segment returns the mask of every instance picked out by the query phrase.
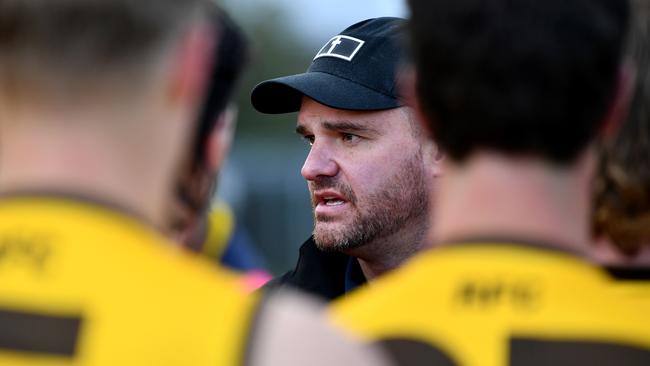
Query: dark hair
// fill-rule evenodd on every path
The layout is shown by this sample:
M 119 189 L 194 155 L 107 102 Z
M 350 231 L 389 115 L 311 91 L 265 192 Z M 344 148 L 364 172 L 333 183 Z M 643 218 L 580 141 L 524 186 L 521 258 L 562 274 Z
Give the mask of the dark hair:
M 215 26 L 218 33 L 217 42 L 213 64 L 212 74 L 207 87 L 205 99 L 200 113 L 195 140 L 195 163 L 202 163 L 205 156 L 205 148 L 207 139 L 214 128 L 219 115 L 225 110 L 228 104 L 232 99 L 249 59 L 249 50 L 248 41 L 244 33 L 225 11 L 221 10 L 215 5 L 211 5 L 210 10 L 211 23 Z
M 177 184 L 177 195 L 181 202 L 196 214 L 203 211 L 209 203 L 210 197 L 216 188 L 216 178 L 207 168 L 205 163 L 207 142 L 210 135 L 216 127 L 220 114 L 224 112 L 232 99 L 249 59 L 249 50 L 248 41 L 244 33 L 228 14 L 215 4 L 211 3 L 208 8 L 209 22 L 214 26 L 217 33 L 217 44 L 212 62 L 212 68 L 203 103 L 199 111 L 191 159 L 185 167 Z M 208 191 L 196 187 L 206 182 L 210 182 Z
M 633 12 L 629 38 L 630 54 L 637 68 L 636 82 L 627 120 L 614 140 L 601 147 L 599 170 L 595 186 L 593 223 L 595 234 L 607 236 L 623 253 L 634 254 L 641 246 L 650 243 L 650 3 L 646 0 L 633 0 L 632 5 Z
M 451 159 L 460 162 L 480 148 L 508 154 L 533 155 L 558 164 L 569 164 L 594 139 L 609 109 L 617 84 L 628 14 L 627 0 L 409 0 L 412 16 L 410 27 L 412 47 L 418 72 L 417 89 L 434 138 Z

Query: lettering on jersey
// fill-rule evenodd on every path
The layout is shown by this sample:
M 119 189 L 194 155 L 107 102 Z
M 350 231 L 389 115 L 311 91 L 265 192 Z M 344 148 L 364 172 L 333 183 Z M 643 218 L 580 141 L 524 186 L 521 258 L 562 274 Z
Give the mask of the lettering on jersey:
M 71 316 L 56 316 L 4 309 L 0 309 L 0 349 L 62 356 L 73 356 L 76 348 L 82 318 Z
M 465 307 L 470 307 L 480 309 L 489 309 L 501 306 L 509 306 L 523 310 L 533 310 L 538 305 L 541 289 L 539 282 L 532 279 L 493 279 L 482 278 L 466 280 L 458 286 L 455 296 L 458 303 Z
M 30 233 L 22 232 L 17 230 L 13 231 L 3 232 L 0 236 L 0 269 L 8 265 L 19 266 L 26 266 L 32 270 L 38 272 L 43 272 L 52 253 L 50 236 L 45 234 Z

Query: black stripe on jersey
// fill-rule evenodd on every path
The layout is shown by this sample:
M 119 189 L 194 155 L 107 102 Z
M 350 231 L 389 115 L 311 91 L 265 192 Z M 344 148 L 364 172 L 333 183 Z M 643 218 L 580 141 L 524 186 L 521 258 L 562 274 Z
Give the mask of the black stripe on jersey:
M 510 365 L 543 366 L 551 365 L 556 366 L 578 366 L 587 365 L 610 366 L 645 366 L 650 365 L 650 350 L 630 345 L 605 342 L 570 340 L 546 340 L 514 337 L 510 342 Z
M 587 365 L 610 366 L 645 366 L 650 365 L 650 350 L 630 345 L 582 340 L 554 340 L 514 337 L 510 339 L 509 359 L 506 365 L 511 366 L 582 366 Z M 461 366 L 450 355 L 432 344 L 413 339 L 394 338 L 382 340 L 375 343 L 385 351 L 394 365 L 401 366 Z
M 650 267 L 606 267 L 605 270 L 613 277 L 618 280 L 635 281 L 650 281 Z
M 78 317 L 55 316 L 12 310 L 0 309 L 0 349 L 16 351 L 30 352 L 62 356 L 73 356 L 76 348 L 82 318 Z
M 459 365 L 448 355 L 441 350 L 432 345 L 420 341 L 407 339 L 385 339 L 375 343 L 388 355 L 393 365 L 406 366 L 455 366 Z

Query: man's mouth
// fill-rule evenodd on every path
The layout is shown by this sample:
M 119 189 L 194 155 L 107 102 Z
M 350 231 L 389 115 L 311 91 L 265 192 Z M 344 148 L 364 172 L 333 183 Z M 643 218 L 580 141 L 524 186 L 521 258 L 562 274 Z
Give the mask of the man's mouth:
M 313 200 L 315 204 L 314 206 L 317 207 L 321 206 L 332 207 L 341 206 L 348 202 L 343 195 L 335 191 L 329 190 L 325 191 L 318 191 L 314 192 L 313 196 Z
M 337 206 L 341 205 L 345 203 L 346 202 L 338 198 L 331 198 L 325 197 L 327 198 L 323 198 L 322 201 L 326 206 Z

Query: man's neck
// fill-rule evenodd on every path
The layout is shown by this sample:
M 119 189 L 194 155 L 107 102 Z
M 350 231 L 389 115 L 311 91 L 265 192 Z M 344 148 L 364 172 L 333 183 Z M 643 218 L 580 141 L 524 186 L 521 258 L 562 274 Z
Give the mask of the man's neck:
M 589 185 L 593 164 L 592 156 L 588 152 L 571 167 L 561 168 L 533 159 L 511 159 L 497 154 L 483 154 L 474 157 L 461 166 L 451 163 L 445 169 L 445 176 L 441 179 L 434 214 L 437 219 L 434 229 L 430 234 L 429 240 L 435 243 L 442 243 L 458 240 L 487 238 L 538 241 L 570 250 L 584 253 L 588 250 L 589 236 L 588 216 L 589 210 Z
M 132 211 L 157 224 L 161 222 L 160 212 L 163 205 L 161 188 L 165 186 L 159 182 L 151 181 L 155 178 L 147 167 L 139 166 L 137 154 L 115 145 L 111 138 L 104 138 L 96 132 L 80 129 L 64 130 L 53 128 L 28 131 L 13 130 L 0 138 L 0 191 L 43 191 L 73 193 L 96 198 L 116 204 Z

